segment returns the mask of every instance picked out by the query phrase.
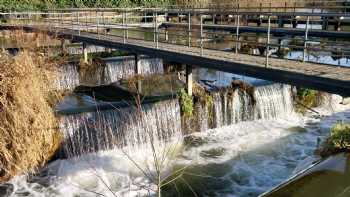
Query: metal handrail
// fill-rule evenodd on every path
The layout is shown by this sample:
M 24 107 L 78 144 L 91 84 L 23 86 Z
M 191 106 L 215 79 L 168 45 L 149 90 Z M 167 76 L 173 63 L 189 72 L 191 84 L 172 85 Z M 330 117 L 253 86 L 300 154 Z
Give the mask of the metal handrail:
M 131 36 L 127 36 L 127 32 L 130 31 L 148 32 L 154 35 L 155 48 L 158 48 L 158 43 L 169 43 L 167 39 L 163 38 L 165 32 L 154 29 L 154 31 L 146 31 L 142 29 L 129 29 L 130 25 L 127 24 L 125 20 L 125 14 L 112 17 L 112 19 L 124 19 L 122 24 L 112 21 L 106 23 L 105 20 L 109 18 L 104 16 L 103 12 L 89 12 L 85 15 L 82 15 L 80 20 L 75 16 L 80 16 L 80 12 L 62 13 L 53 13 L 59 17 L 47 18 L 41 18 L 41 20 L 34 18 L 33 20 L 40 24 L 50 26 L 60 30 L 76 30 L 80 32 L 91 32 L 100 35 L 102 31 L 106 35 L 121 37 L 127 42 L 128 39 L 139 39 Z M 203 31 L 203 22 L 201 19 L 200 26 L 201 31 L 196 31 L 196 29 L 184 29 L 182 32 L 181 29 L 175 29 L 171 32 L 166 33 L 171 36 L 184 37 L 182 38 L 191 37 L 200 39 L 199 45 L 198 42 L 191 46 L 192 47 L 200 48 L 200 55 L 203 55 L 203 49 L 210 49 L 217 50 L 207 46 L 206 38 L 210 41 L 216 41 L 222 38 L 210 37 L 208 36 L 212 35 L 218 36 L 227 35 L 219 32 Z M 306 33 L 304 41 L 304 46 L 273 44 L 268 41 L 266 43 L 245 41 L 239 40 L 239 36 L 228 40 L 238 44 L 255 44 L 258 46 L 265 46 L 266 48 L 273 47 L 284 47 L 312 51 L 322 51 L 336 53 L 340 52 L 336 50 L 324 49 L 320 47 L 314 47 L 307 44 L 309 42 L 306 29 Z M 157 15 L 151 16 L 139 16 L 128 16 L 130 19 L 153 18 L 153 21 L 157 21 Z M 124 32 L 122 36 L 115 35 L 106 31 L 106 27 L 109 29 L 116 29 Z M 183 39 L 183 43 L 170 43 L 176 45 L 187 45 L 186 41 L 192 39 Z M 266 66 L 268 66 L 269 53 L 266 53 Z M 27 15 L 29 19 L 35 15 Z M 193 35 L 200 33 L 199 37 Z M 159 27 L 155 23 L 154 28 Z M 190 24 L 191 25 L 198 25 L 198 23 Z M 347 51 L 343 51 L 342 53 L 349 53 Z M 111 25 L 116 25 L 119 27 L 114 27 Z M 271 15 L 269 15 L 269 19 L 271 19 Z M 270 37 L 268 33 L 266 37 Z M 340 55 L 344 58 L 344 54 Z M 89 18 L 88 13 L 91 14 Z M 17 21 L 17 18 L 13 19 Z M 143 38 L 142 40 L 147 40 Z M 45 16 L 47 16 L 47 12 Z M 95 17 L 91 16 L 95 15 Z

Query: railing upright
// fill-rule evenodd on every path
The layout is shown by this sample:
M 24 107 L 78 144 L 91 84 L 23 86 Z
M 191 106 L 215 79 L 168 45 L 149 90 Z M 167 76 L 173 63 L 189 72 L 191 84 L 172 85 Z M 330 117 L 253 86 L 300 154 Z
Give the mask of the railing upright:
M 122 14 L 122 19 L 123 33 L 123 42 L 125 45 L 126 41 L 126 35 L 125 20 L 125 12 L 123 9 Z
M 239 39 L 239 35 L 240 21 L 240 15 L 237 14 L 236 17 L 236 35 L 235 50 L 236 55 L 238 52 Z
M 152 16 L 153 20 L 152 23 L 153 21 L 153 41 L 155 44 L 156 40 L 156 32 L 155 28 L 156 30 L 155 19 L 155 14 L 153 11 L 153 18 Z
M 100 38 L 99 29 L 99 24 L 100 26 L 99 22 L 100 24 L 99 17 L 99 13 L 97 10 L 95 14 L 96 14 L 96 21 L 97 23 L 96 28 L 99 39 Z
M 188 16 L 188 47 L 191 47 L 191 14 L 189 11 Z
M 200 55 L 203 56 L 203 15 L 201 15 L 200 18 Z
M 80 25 L 80 13 L 78 10 L 77 15 L 77 20 L 78 34 L 80 35 L 81 34 Z
M 155 16 L 155 24 L 156 38 L 156 46 L 157 50 L 159 47 L 159 41 L 158 26 L 157 21 L 158 15 L 156 11 Z
M 303 62 L 307 61 L 306 60 L 307 46 L 308 38 L 309 24 L 309 20 L 310 16 L 307 16 L 307 19 L 305 29 L 304 45 L 303 54 Z
M 268 28 L 267 35 L 266 50 L 266 58 L 265 67 L 267 68 L 269 65 L 269 52 L 270 48 L 269 50 L 270 46 L 269 48 L 270 41 L 270 37 L 271 21 L 271 15 L 269 15 L 268 18 Z

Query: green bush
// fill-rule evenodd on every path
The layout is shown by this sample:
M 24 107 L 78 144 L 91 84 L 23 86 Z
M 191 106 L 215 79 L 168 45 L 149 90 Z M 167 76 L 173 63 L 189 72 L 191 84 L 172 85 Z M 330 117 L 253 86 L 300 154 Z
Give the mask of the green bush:
M 318 91 L 305 88 L 298 88 L 297 91 L 297 96 L 296 100 L 299 105 L 299 106 L 297 109 L 298 112 L 304 113 L 307 107 L 308 108 L 317 107 L 318 101 Z
M 181 107 L 181 111 L 184 116 L 188 117 L 192 117 L 193 113 L 193 98 L 187 94 L 187 92 L 183 89 L 181 89 L 179 93 Z
M 174 2 L 171 0 L 0 0 L 0 11 L 14 11 L 37 10 L 49 9 L 60 8 L 79 8 L 92 7 L 107 8 L 124 7 L 145 6 L 150 7 L 159 6 L 170 5 Z
M 331 129 L 330 142 L 331 140 L 332 145 L 337 149 L 349 149 L 350 151 L 350 124 L 346 123 L 336 123 Z
M 324 157 L 337 153 L 341 152 L 350 151 L 350 123 L 337 123 L 331 128 L 330 133 L 330 135 L 326 141 L 322 144 L 321 148 L 316 151 L 320 154 L 320 155 Z

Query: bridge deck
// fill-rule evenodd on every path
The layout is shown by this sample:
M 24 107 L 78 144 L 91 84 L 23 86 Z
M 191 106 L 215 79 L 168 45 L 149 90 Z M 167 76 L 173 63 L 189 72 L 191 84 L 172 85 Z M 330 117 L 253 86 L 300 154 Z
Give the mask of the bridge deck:
M 320 90 L 345 96 L 350 96 L 350 68 L 310 63 L 281 59 L 270 58 L 269 62 L 269 66 L 265 69 L 265 59 L 264 57 L 241 54 L 235 54 L 231 52 L 227 52 L 205 49 L 203 51 L 203 56 L 200 55 L 200 48 L 191 47 L 176 45 L 168 43 L 160 43 L 157 49 L 155 42 L 132 39 L 128 39 L 126 43 L 123 43 L 123 38 L 118 37 L 111 35 L 98 35 L 94 33 L 83 32 L 79 35 L 77 31 L 69 30 L 56 29 L 49 32 L 66 38 L 81 42 L 129 51 L 130 53 L 143 54 L 154 57 L 158 57 L 170 61 L 223 71 L 262 79 Z M 36 31 L 37 27 L 31 26 L 25 26 L 24 29 Z M 3 24 L 2 28 L 18 28 L 18 26 L 4 26 Z

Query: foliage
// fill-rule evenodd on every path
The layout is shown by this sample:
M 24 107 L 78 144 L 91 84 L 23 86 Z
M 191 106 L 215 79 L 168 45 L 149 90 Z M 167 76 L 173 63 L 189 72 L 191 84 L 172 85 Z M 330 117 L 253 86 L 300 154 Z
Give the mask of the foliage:
M 326 141 L 323 144 L 320 150 L 317 151 L 322 155 L 320 156 L 327 156 L 336 153 L 344 151 L 350 151 L 350 123 L 344 123 L 340 122 L 338 123 L 337 123 L 331 128 L 330 135 Z
M 317 107 L 318 103 L 318 91 L 305 88 L 298 88 L 297 91 L 297 96 L 296 100 L 299 105 L 302 105 L 296 110 L 302 113 L 304 113 L 307 108 Z
M 15 11 L 34 10 L 52 9 L 57 8 L 75 8 L 98 7 L 111 7 L 109 8 L 118 7 L 126 7 L 145 6 L 152 7 L 156 6 L 169 5 L 172 3 L 172 0 L 0 0 L 0 10 L 4 11 L 17 10 Z
M 184 116 L 188 117 L 192 117 L 193 113 L 193 98 L 187 94 L 187 92 L 183 89 L 181 89 L 179 93 L 181 107 L 181 111 Z

